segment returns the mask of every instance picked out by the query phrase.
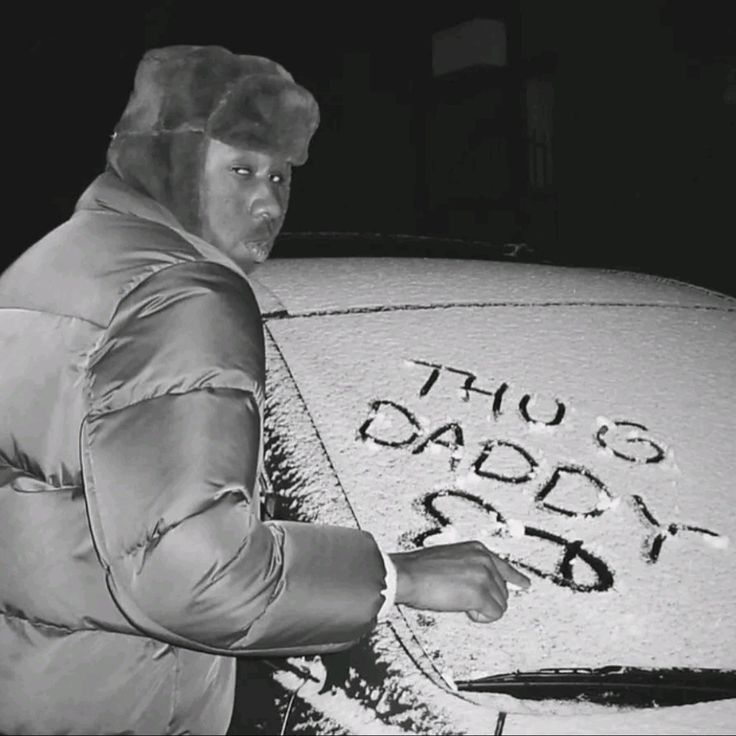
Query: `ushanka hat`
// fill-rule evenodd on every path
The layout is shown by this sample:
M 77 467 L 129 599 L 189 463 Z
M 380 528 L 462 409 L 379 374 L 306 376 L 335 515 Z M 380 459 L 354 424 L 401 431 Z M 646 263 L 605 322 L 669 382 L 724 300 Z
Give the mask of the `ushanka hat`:
M 122 179 L 169 208 L 185 227 L 197 231 L 199 223 L 199 187 L 204 147 L 208 138 L 251 150 L 283 157 L 293 165 L 301 165 L 307 160 L 309 143 L 319 123 L 319 109 L 314 97 L 279 64 L 264 57 L 235 54 L 220 46 L 177 45 L 147 51 L 138 65 L 132 94 L 114 132 L 107 156 L 108 164 Z

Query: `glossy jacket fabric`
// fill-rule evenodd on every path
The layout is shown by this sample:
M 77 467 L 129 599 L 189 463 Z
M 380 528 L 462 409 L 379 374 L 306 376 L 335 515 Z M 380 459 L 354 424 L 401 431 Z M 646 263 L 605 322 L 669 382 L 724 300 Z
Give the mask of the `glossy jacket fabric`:
M 220 252 L 182 229 L 171 213 L 108 172 L 96 180 L 80 201 L 72 218 L 22 255 L 0 279 L 0 733 L 225 733 L 233 710 L 235 655 L 311 653 L 344 649 L 370 630 L 383 601 L 384 565 L 372 536 L 358 530 L 259 520 L 258 478 L 262 455 L 261 430 L 264 389 L 264 347 L 259 308 L 245 274 Z

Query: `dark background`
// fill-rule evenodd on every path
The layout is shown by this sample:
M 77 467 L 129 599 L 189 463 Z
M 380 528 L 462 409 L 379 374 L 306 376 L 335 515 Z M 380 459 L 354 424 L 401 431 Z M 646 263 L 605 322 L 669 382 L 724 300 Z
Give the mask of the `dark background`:
M 102 169 L 110 135 L 130 93 L 136 66 L 145 49 L 173 43 L 218 44 L 240 53 L 263 55 L 279 61 L 317 97 L 323 121 L 312 143 L 309 163 L 296 172 L 286 231 L 357 231 L 486 239 L 492 245 L 527 242 L 544 260 L 566 264 L 629 268 L 679 278 L 736 295 L 736 274 L 729 260 L 736 243 L 734 173 L 736 163 L 736 32 L 731 18 L 736 3 L 699 0 L 529 0 L 506 2 L 419 4 L 415 14 L 407 13 L 408 2 L 375 9 L 345 2 L 342 11 L 305 3 L 267 5 L 160 0 L 147 3 L 26 3 L 5 11 L 5 41 L 13 47 L 5 78 L 17 84 L 5 103 L 7 160 L 11 162 L 7 232 L 0 258 L 0 270 L 42 235 L 69 216 L 79 195 Z M 433 73 L 433 44 L 447 29 L 484 17 L 504 22 L 506 65 L 476 65 L 443 74 Z M 265 663 L 243 658 L 238 665 L 239 691 L 231 733 L 278 732 L 289 696 L 270 681 Z M 317 717 L 297 702 L 290 721 L 296 725 Z
M 7 73 L 21 84 L 12 106 L 11 160 L 18 160 L 11 177 L 10 229 L 0 269 L 70 214 L 78 196 L 103 167 L 108 139 L 129 95 L 137 62 L 146 48 L 177 43 L 220 44 L 236 52 L 268 56 L 282 63 L 319 100 L 323 121 L 311 145 L 309 162 L 296 172 L 286 230 L 446 235 L 485 240 L 493 244 L 526 242 L 545 260 L 568 264 L 627 268 L 672 276 L 736 295 L 736 277 L 729 258 L 736 242 L 734 219 L 736 152 L 736 32 L 732 19 L 735 3 L 667 0 L 589 1 L 449 2 L 408 12 L 408 4 L 379 8 L 344 3 L 339 11 L 308 4 L 256 7 L 251 3 L 190 3 L 161 0 L 144 4 L 30 5 L 7 29 L 22 47 Z M 452 28 L 475 19 L 496 19 L 505 28 L 506 64 L 476 64 L 439 75 L 437 42 Z

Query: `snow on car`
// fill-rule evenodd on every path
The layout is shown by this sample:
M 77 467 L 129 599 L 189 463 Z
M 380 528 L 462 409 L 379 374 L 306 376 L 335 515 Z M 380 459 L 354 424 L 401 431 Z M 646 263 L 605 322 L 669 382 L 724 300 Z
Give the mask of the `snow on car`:
M 364 642 L 345 655 L 292 661 L 275 676 L 289 690 L 297 689 L 334 726 L 352 733 L 728 733 L 736 722 L 735 554 L 736 299 L 677 281 L 630 272 L 513 262 L 434 258 L 274 258 L 254 273 L 253 284 L 263 312 L 268 358 L 267 470 L 290 518 L 363 527 L 388 551 L 477 538 L 532 577 L 530 590 L 511 590 L 508 613 L 496 623 L 479 626 L 462 614 L 422 612 L 402 606 Z

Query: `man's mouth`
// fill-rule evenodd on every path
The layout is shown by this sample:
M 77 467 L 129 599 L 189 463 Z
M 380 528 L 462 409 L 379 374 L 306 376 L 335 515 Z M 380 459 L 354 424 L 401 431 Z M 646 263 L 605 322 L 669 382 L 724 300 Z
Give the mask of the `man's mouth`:
M 271 241 L 270 239 L 250 240 L 241 241 L 241 244 L 246 251 L 252 256 L 254 260 L 258 260 L 265 259 L 270 251 Z

